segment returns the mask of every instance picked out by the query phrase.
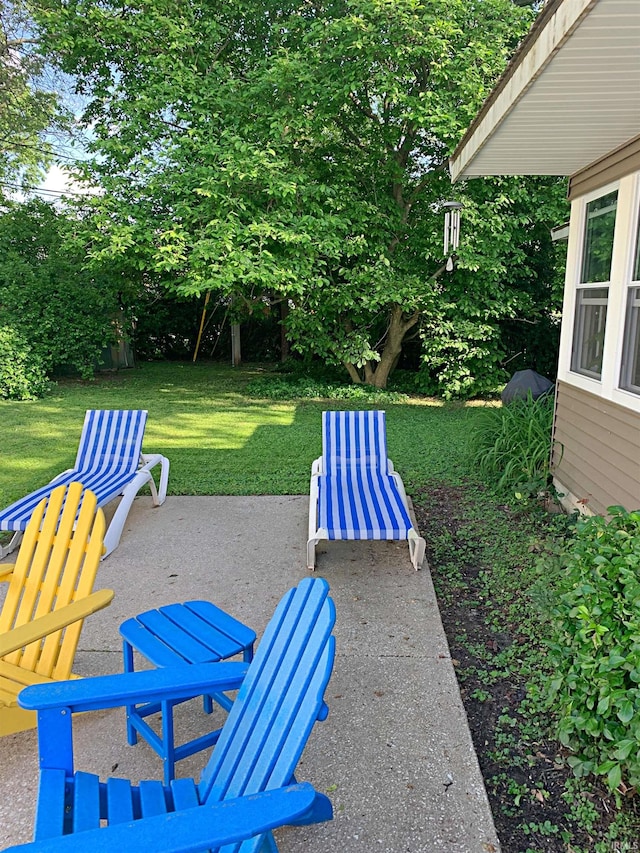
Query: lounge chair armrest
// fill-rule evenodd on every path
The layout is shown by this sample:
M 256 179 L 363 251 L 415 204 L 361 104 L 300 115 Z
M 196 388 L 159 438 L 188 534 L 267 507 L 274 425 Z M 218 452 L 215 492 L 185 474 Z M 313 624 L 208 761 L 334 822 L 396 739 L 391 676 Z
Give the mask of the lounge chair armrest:
M 19 693 L 18 701 L 20 706 L 28 710 L 52 710 L 58 708 L 68 708 L 73 712 L 94 710 L 168 699 L 177 700 L 215 692 L 238 689 L 241 685 L 249 664 L 237 662 L 220 662 L 203 664 L 178 666 L 86 678 L 27 687 Z
M 231 799 L 225 802 L 207 804 L 177 812 L 109 826 L 52 839 L 45 839 L 9 848 L 8 850 L 23 853 L 84 853 L 88 851 L 134 850 L 138 853 L 172 853 L 180 851 L 216 848 L 243 840 L 292 822 L 303 816 L 313 805 L 316 794 L 310 783 L 302 783 L 253 795 Z
M 161 454 L 140 454 L 140 457 L 144 465 L 138 470 L 149 471 L 157 464 L 161 464 L 164 458 Z
M 53 485 L 57 483 L 58 480 L 60 480 L 70 473 L 76 469 L 69 468 L 55 475 L 53 479 L 49 481 L 49 485 Z
M 105 589 L 97 591 L 83 598 L 13 629 L 0 636 L 0 658 L 29 644 L 43 638 L 76 622 L 87 617 L 110 603 L 114 596 L 114 590 Z
M 313 461 L 311 469 L 311 476 L 317 476 L 322 474 L 322 457 L 319 457 Z

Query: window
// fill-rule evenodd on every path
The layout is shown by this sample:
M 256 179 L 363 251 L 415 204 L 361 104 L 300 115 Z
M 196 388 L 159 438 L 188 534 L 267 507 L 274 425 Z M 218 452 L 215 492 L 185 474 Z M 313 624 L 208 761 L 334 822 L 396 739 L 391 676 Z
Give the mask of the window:
M 573 349 L 571 369 L 577 372 L 599 379 L 602 371 L 602 362 L 608 298 L 608 288 L 582 288 L 578 290 L 576 304 Z
M 608 288 L 601 285 L 609 282 L 610 278 L 618 194 L 616 190 L 587 203 L 581 266 L 580 284 L 577 291 L 574 324 L 571 370 L 596 379 L 601 378 L 608 299 Z
M 613 250 L 613 241 L 617 204 L 617 190 L 590 202 L 586 205 L 586 219 L 580 283 L 595 283 L 608 282 L 610 278 L 611 265 Z
M 636 236 L 635 259 L 632 275 L 633 281 L 628 291 L 620 381 L 620 388 L 640 395 L 640 259 L 640 214 Z

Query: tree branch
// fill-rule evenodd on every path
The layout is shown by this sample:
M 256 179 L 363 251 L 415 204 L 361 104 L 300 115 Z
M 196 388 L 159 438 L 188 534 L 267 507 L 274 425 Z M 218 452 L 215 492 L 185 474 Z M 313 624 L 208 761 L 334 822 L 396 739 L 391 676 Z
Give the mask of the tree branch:
M 350 92 L 349 97 L 352 103 L 361 113 L 374 122 L 379 125 L 381 124 L 379 117 L 373 112 L 369 106 L 365 106 L 356 96 L 354 92 Z

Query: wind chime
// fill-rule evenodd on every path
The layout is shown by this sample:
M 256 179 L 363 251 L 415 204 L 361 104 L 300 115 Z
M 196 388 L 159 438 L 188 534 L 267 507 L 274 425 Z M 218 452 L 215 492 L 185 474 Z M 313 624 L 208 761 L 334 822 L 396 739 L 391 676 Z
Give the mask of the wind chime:
M 449 201 L 442 204 L 445 210 L 444 233 L 444 256 L 447 257 L 446 266 L 446 270 L 450 272 L 454 269 L 454 256 L 459 244 L 460 228 L 460 211 L 463 205 L 461 203 L 453 201 Z

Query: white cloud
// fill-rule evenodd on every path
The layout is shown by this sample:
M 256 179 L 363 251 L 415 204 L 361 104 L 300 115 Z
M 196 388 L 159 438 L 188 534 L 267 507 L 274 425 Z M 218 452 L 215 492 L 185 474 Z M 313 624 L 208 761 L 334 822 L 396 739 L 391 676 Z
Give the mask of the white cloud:
M 72 179 L 64 169 L 57 165 L 53 165 L 49 170 L 44 181 L 39 188 L 43 190 L 54 192 L 63 192 L 76 191 Z
M 38 189 L 44 191 L 47 195 L 53 193 L 58 193 L 62 196 L 68 196 L 69 194 L 82 195 L 95 195 L 100 194 L 101 190 L 97 187 L 89 187 L 77 183 L 66 169 L 58 165 L 52 165 L 48 171 L 43 182 L 39 185 Z

